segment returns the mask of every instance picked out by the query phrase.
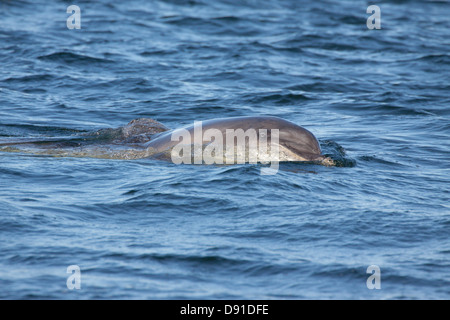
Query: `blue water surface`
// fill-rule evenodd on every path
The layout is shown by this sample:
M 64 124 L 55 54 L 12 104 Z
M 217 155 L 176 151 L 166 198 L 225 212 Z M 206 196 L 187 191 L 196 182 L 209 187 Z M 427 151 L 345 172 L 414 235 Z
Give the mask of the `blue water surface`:
M 450 3 L 446 1 L 369 1 L 223 0 L 42 1 L 0 1 L 0 139 L 67 136 L 81 132 L 122 126 L 131 120 L 144 117 L 156 119 L 172 129 L 198 120 L 234 116 L 275 115 L 303 126 L 316 135 L 325 151 L 343 156 L 342 166 L 331 167 L 309 164 L 283 164 L 276 175 L 260 175 L 260 165 L 209 166 L 176 164 L 157 160 L 116 160 L 52 156 L 0 152 L 0 299 L 450 299 L 450 162 Z M 373 3 L 381 8 L 381 29 L 367 29 L 367 7 Z M 67 8 L 74 3 L 81 8 L 81 29 L 67 29 Z M 67 267 L 75 264 L 81 268 L 81 289 L 69 290 Z M 381 289 L 369 290 L 366 284 L 369 265 L 380 267 Z

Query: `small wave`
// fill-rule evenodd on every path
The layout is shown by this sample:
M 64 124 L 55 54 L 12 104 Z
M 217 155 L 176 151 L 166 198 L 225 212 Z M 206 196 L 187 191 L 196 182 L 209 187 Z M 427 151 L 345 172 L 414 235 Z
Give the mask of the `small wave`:
M 339 16 L 335 19 L 338 21 L 347 24 L 355 25 L 359 26 L 364 23 L 365 23 L 367 18 L 364 16 L 345 15 L 341 16 Z
M 185 6 L 194 6 L 203 5 L 205 4 L 201 1 L 195 0 L 161 0 L 159 1 L 163 2 L 176 5 Z
M 343 110 L 348 110 L 364 112 L 366 114 L 380 115 L 387 116 L 424 116 L 433 116 L 437 115 L 431 110 L 428 110 L 424 108 L 413 108 L 405 106 L 401 106 L 387 103 L 380 103 L 367 105 L 366 103 L 362 105 L 358 103 L 352 104 L 344 104 L 334 107 Z M 388 100 L 391 98 L 385 98 Z
M 390 104 L 385 105 L 383 104 L 384 105 L 379 105 L 371 108 L 374 110 L 387 111 L 391 114 L 392 113 L 399 115 L 425 115 L 430 116 L 428 115 L 434 116 L 435 114 L 425 109 L 416 109 L 403 106 L 392 105 Z
M 108 59 L 92 57 L 90 56 L 68 52 L 58 52 L 50 54 L 37 57 L 39 60 L 54 62 L 70 64 L 86 65 L 97 64 L 113 63 L 113 61 Z
M 217 106 L 206 105 L 204 106 L 195 106 L 188 109 L 188 111 L 193 113 L 194 115 L 203 114 L 201 115 L 210 114 L 219 114 L 224 113 L 222 114 L 229 113 L 230 111 L 229 107 Z
M 285 89 L 297 91 L 312 92 L 348 92 L 349 86 L 345 84 L 335 82 L 334 84 L 331 79 L 318 79 L 318 81 L 310 83 L 294 85 L 288 87 Z
M 78 134 L 86 132 L 85 130 L 80 130 L 62 127 L 50 126 L 45 126 L 22 124 L 0 124 L 0 130 L 4 131 L 3 135 L 9 137 L 32 135 L 46 136 L 51 135 L 67 135 Z
M 247 95 L 248 102 L 259 104 L 258 103 L 264 104 L 262 103 L 271 103 L 281 105 L 286 105 L 295 104 L 303 101 L 310 100 L 310 98 L 303 94 L 297 93 L 274 93 L 270 94 L 266 94 L 258 96 L 251 96 Z
M 433 63 L 442 64 L 450 64 L 450 55 L 448 54 L 426 54 L 428 55 L 423 55 L 419 57 L 416 57 L 408 59 L 399 59 L 398 62 L 420 61 L 433 62 Z
M 331 266 L 329 265 L 317 265 L 315 270 L 311 275 L 315 277 L 326 278 L 345 277 L 346 279 L 351 280 L 360 279 L 361 275 L 365 271 L 364 267 L 353 267 L 342 265 Z
M 7 7 L 15 7 L 24 8 L 30 5 L 31 4 L 29 1 L 23 0 L 16 0 L 12 1 L 1 1 L 1 5 L 4 9 L 5 5 Z
M 147 254 L 143 254 L 138 257 L 138 259 L 143 260 L 149 259 L 154 260 L 161 262 L 166 262 L 183 263 L 191 263 L 203 265 L 216 265 L 221 267 L 225 266 L 238 265 L 246 262 L 245 261 L 232 259 L 221 256 L 213 255 L 207 255 L 203 256 L 197 255 L 188 255 L 166 254 L 153 254 L 149 255 Z
M 190 26 L 194 27 L 207 26 L 216 26 L 216 25 L 209 21 L 202 18 L 197 17 L 185 16 L 180 16 L 176 15 L 178 16 L 169 16 L 164 18 L 164 22 L 171 25 L 182 26 Z
M 321 140 L 320 143 L 324 155 L 331 158 L 334 162 L 334 166 L 339 167 L 356 167 L 356 160 L 348 157 L 347 158 L 345 149 L 341 145 L 334 141 L 330 140 Z
M 241 18 L 234 16 L 222 16 L 220 17 L 212 18 L 212 20 L 222 21 L 229 22 L 237 22 L 242 20 Z
M 10 77 L 4 80 L 2 80 L 2 82 L 9 83 L 20 83 L 41 82 L 46 82 L 51 81 L 56 79 L 56 77 L 52 75 L 48 74 L 37 74 L 33 75 L 29 75 L 18 77 Z
M 362 161 L 369 162 L 373 162 L 381 164 L 390 165 L 395 165 L 397 166 L 402 165 L 396 162 L 389 161 L 375 156 L 362 156 L 358 158 Z
M 175 50 L 169 50 L 157 49 L 155 50 L 149 51 L 147 50 L 140 53 L 141 56 L 146 57 L 161 56 L 165 56 L 179 53 Z

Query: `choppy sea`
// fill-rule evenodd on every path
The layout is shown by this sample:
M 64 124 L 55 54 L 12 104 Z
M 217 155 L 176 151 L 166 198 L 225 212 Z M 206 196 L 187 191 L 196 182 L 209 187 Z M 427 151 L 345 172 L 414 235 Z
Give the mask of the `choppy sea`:
M 298 124 L 313 132 L 325 151 L 342 155 L 345 165 L 334 167 L 298 163 L 282 164 L 277 175 L 260 175 L 260 166 L 250 164 L 226 166 L 180 165 L 151 159 L 121 160 L 47 156 L 22 153 L 0 152 L 0 299 L 450 299 L 450 3 L 446 1 L 374 1 L 219 0 L 43 1 L 0 1 L 0 138 L 50 138 L 121 126 L 136 118 L 153 118 L 173 129 L 198 120 L 235 116 L 274 115 Z M 80 8 L 81 29 L 67 29 L 67 6 L 75 4 Z M 368 5 L 379 5 L 382 29 L 368 29 Z M 380 289 L 368 289 L 368 266 L 377 266 Z M 73 264 L 80 268 L 81 289 L 67 287 Z

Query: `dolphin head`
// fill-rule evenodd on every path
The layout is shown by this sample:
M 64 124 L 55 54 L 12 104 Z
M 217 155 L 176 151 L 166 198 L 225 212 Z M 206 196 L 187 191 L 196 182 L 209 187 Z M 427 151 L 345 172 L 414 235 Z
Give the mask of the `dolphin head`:
M 317 139 L 311 132 L 304 128 L 292 123 L 286 123 L 280 131 L 280 146 L 290 151 L 293 158 L 298 161 L 311 161 L 326 166 L 336 166 L 335 161 L 329 157 L 323 154 Z M 287 122 L 286 120 L 282 120 L 283 122 Z
M 319 161 L 323 158 L 318 140 L 316 138 L 310 131 L 298 125 L 286 120 L 276 117 L 263 117 L 260 119 L 261 123 L 261 127 L 279 130 L 279 141 L 278 143 L 281 148 L 281 152 L 288 153 L 288 158 L 290 158 L 294 161 Z
M 266 130 L 268 138 L 272 141 L 273 137 L 273 130 L 278 130 L 278 138 L 279 152 L 282 153 L 280 161 L 312 161 L 327 165 L 328 158 L 322 155 L 319 143 L 315 136 L 308 130 L 296 124 L 278 117 L 270 116 L 246 116 L 242 117 L 237 117 L 213 119 L 202 121 L 202 130 L 214 129 L 220 131 L 225 138 L 227 130 L 236 130 L 241 129 L 246 132 L 249 129 L 255 129 L 258 133 L 260 129 Z M 172 134 L 178 130 L 163 132 L 148 143 L 145 146 L 157 152 L 167 150 L 180 142 L 176 139 L 171 139 Z M 193 124 L 180 129 L 187 131 L 192 138 L 195 132 Z M 205 140 L 204 143 L 209 143 L 211 140 Z

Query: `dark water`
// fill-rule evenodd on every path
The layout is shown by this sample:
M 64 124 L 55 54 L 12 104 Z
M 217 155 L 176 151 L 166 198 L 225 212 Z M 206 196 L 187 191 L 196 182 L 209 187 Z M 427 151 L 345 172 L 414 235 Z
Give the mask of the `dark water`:
M 306 164 L 285 164 L 276 175 L 262 176 L 258 165 L 214 166 L 179 166 L 159 160 L 118 160 L 41 156 L 18 153 L 0 153 L 0 299 L 160 299 L 177 298 L 222 299 L 310 299 L 314 298 L 375 299 L 450 299 L 450 209 L 449 205 L 450 109 L 450 2 L 441 1 L 351 1 L 239 0 L 81 1 L 40 1 L 0 1 L 0 138 L 49 138 L 124 125 L 134 118 L 152 117 L 172 128 L 216 117 L 259 115 L 275 115 L 304 126 L 317 136 L 325 152 L 345 152 L 346 165 L 337 168 Z M 368 30 L 366 8 L 372 3 L 381 6 L 381 30 Z M 76 3 L 81 9 L 81 30 L 68 30 L 66 7 Z M 78 265 L 81 270 L 81 289 L 70 291 L 66 285 L 68 265 Z M 369 290 L 366 285 L 368 265 L 378 265 L 381 271 L 381 290 Z

